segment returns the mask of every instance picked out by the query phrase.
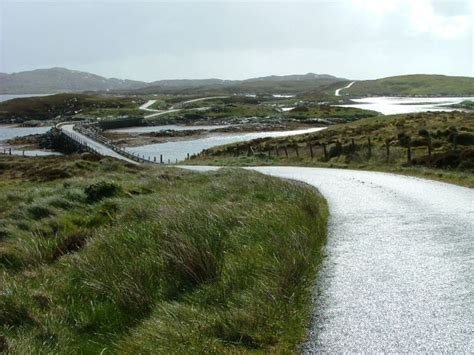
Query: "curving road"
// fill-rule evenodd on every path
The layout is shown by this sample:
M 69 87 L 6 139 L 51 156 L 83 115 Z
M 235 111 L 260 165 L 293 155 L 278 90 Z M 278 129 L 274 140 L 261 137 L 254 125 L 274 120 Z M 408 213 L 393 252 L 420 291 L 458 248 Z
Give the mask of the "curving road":
M 62 124 L 57 126 L 57 128 L 62 130 L 65 134 L 73 138 L 77 141 L 85 142 L 90 147 L 100 154 L 100 155 L 113 157 L 133 164 L 138 164 L 137 162 L 127 158 L 119 154 L 113 150 L 81 133 L 74 130 L 75 122 L 70 124 Z
M 358 352 L 369 353 L 381 352 L 474 353 L 474 190 L 433 181 L 385 173 L 332 169 L 293 167 L 258 167 L 252 169 L 269 175 L 302 181 L 318 188 L 328 201 L 331 213 L 326 258 L 321 270 L 315 295 L 315 309 L 308 342 L 304 346 L 303 353 L 325 352 L 334 353 Z M 205 171 L 206 167 L 186 167 L 190 169 Z
M 169 109 L 165 110 L 160 110 L 152 109 L 148 108 L 158 100 L 149 100 L 138 108 L 142 110 L 154 113 L 152 113 L 144 116 L 144 118 L 150 118 L 182 110 L 186 104 L 203 101 L 214 99 L 226 98 L 230 96 L 215 96 L 211 97 L 207 97 L 199 98 L 181 102 L 173 106 Z
M 352 82 L 350 83 L 346 86 L 338 89 L 336 90 L 335 91 L 335 96 L 341 96 L 340 93 L 341 90 L 347 89 L 351 87 L 355 82 Z
M 157 112 L 161 110 L 152 109 L 148 107 L 152 106 L 156 101 L 157 103 L 157 100 L 148 100 L 148 101 L 141 105 L 139 108 L 141 110 L 153 112 Z

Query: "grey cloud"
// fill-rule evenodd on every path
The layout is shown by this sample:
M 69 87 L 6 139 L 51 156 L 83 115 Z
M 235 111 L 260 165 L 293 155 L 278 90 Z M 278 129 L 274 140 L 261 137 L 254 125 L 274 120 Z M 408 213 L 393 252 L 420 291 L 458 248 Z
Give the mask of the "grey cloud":
M 243 78 L 257 75 L 294 73 L 307 71 L 324 72 L 351 78 L 365 78 L 417 72 L 432 72 L 472 76 L 472 29 L 454 39 L 441 39 L 430 33 L 411 33 L 408 15 L 403 9 L 379 18 L 358 7 L 350 0 L 335 1 L 296 2 L 198 2 L 85 2 L 23 3 L 3 2 L 0 6 L 0 28 L 1 52 L 0 71 L 12 72 L 40 67 L 61 66 L 94 72 L 102 75 L 147 80 L 167 78 L 202 77 Z M 434 2 L 434 10 L 437 15 L 457 16 L 473 10 L 466 1 Z

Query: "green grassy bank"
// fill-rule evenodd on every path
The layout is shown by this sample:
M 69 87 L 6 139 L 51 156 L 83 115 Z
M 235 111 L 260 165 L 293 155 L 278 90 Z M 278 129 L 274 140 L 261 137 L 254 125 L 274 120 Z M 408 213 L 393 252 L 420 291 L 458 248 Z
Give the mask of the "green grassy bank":
M 40 158 L 0 157 L 0 350 L 16 354 L 37 353 L 150 353 L 294 352 L 305 336 L 311 302 L 311 291 L 326 234 L 327 209 L 323 198 L 310 187 L 241 170 L 223 170 L 215 173 L 197 174 L 170 168 L 139 168 L 109 159 L 98 160 L 90 155 L 68 157 Z
M 190 164 L 230 165 L 238 166 L 255 165 L 289 165 L 334 167 L 386 171 L 426 177 L 467 186 L 474 187 L 474 122 L 472 113 L 451 112 L 449 113 L 429 113 L 409 114 L 362 119 L 351 123 L 331 126 L 324 130 L 316 133 L 288 137 L 261 139 L 250 142 L 242 142 L 208 149 L 202 154 L 186 162 Z
M 384 78 L 373 80 L 358 81 L 352 86 L 344 92 L 354 96 L 414 96 L 470 96 L 474 95 L 474 78 L 470 77 L 449 76 L 439 75 L 429 75 L 418 74 L 414 75 L 404 75 Z

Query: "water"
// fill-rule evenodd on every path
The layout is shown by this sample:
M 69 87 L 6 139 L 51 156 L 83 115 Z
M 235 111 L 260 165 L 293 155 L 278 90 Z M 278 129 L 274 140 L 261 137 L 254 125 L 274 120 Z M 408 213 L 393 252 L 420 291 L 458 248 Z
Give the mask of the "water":
M 161 125 L 159 126 L 133 127 L 129 127 L 117 129 L 108 130 L 108 132 L 119 133 L 140 133 L 157 132 L 169 130 L 179 131 L 198 130 L 213 130 L 223 128 L 230 127 L 230 125 L 216 125 L 208 126 L 204 125 L 192 126 L 168 125 Z
M 11 139 L 19 137 L 22 137 L 34 134 L 43 134 L 50 130 L 52 126 L 40 127 L 20 127 L 8 125 L 0 125 L 0 141 L 5 140 Z
M 271 95 L 275 98 L 292 98 L 296 96 L 297 95 L 285 94 L 273 94 L 275 95 Z
M 49 131 L 51 128 L 50 126 L 44 127 L 20 127 L 8 125 L 0 125 L 0 153 L 6 153 L 11 147 L 11 151 L 13 155 L 24 155 L 28 156 L 53 155 L 59 155 L 60 153 L 55 152 L 47 150 L 41 150 L 35 149 L 22 151 L 24 150 L 19 150 L 6 144 L 6 140 L 13 139 L 13 138 L 22 137 L 34 134 L 43 134 Z
M 0 95 L 0 102 L 1 102 L 17 98 L 37 97 L 40 96 L 48 96 L 52 94 L 21 94 L 17 95 L 7 94 L 3 94 L 5 95 Z
M 127 151 L 151 158 L 155 157 L 159 158 L 161 153 L 165 162 L 169 159 L 174 163 L 176 159 L 179 161 L 185 159 L 188 153 L 191 155 L 199 153 L 204 149 L 207 149 L 215 146 L 251 140 L 254 139 L 268 137 L 281 137 L 316 132 L 324 129 L 324 127 L 316 127 L 318 128 L 301 129 L 297 130 L 265 132 L 213 135 L 209 137 L 191 140 L 182 141 L 178 141 L 126 148 Z
M 450 105 L 457 104 L 465 100 L 474 100 L 474 97 L 447 97 L 427 98 L 419 97 L 415 98 L 409 97 L 369 97 L 371 98 L 351 99 L 357 104 L 335 105 L 342 107 L 353 107 L 363 109 L 376 111 L 386 115 L 419 112 L 433 111 L 438 112 L 442 111 L 449 112 L 457 109 L 446 107 L 446 105 Z

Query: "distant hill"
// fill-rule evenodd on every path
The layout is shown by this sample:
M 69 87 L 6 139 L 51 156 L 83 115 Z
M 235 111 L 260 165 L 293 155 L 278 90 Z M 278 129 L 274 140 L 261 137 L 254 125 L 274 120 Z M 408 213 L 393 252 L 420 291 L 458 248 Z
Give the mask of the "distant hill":
M 327 74 L 317 74 L 313 73 L 278 76 L 274 75 L 243 80 L 224 80 L 215 78 L 205 79 L 186 79 L 164 80 L 149 82 L 108 78 L 89 73 L 61 68 L 50 69 L 40 69 L 10 74 L 0 73 L 0 94 L 34 94 L 92 92 L 107 92 L 125 94 L 163 94 L 186 95 L 241 94 L 259 94 L 263 95 L 280 94 L 315 94 L 332 96 L 335 90 L 350 81 Z M 405 96 L 410 95 L 417 96 L 474 96 L 474 77 L 459 77 L 439 75 L 404 75 L 372 80 L 358 81 L 343 93 L 353 96 Z
M 229 94 L 279 94 L 283 93 L 292 94 L 297 94 L 335 83 L 348 80 L 325 74 L 319 74 L 310 73 L 302 75 L 268 76 L 242 80 L 225 80 L 215 79 L 193 80 L 164 80 L 154 82 L 145 87 L 131 91 L 136 94 L 173 94 L 188 95 Z
M 261 77 L 250 79 L 244 80 L 244 82 L 265 81 L 297 81 L 320 80 L 342 80 L 340 79 L 328 74 L 322 74 L 308 73 L 303 75 L 292 75 L 276 76 L 276 75 Z
M 37 94 L 60 93 L 89 91 L 130 93 L 137 94 L 172 94 L 247 93 L 267 94 L 278 93 L 297 93 L 344 80 L 330 75 L 309 73 L 302 75 L 269 76 L 242 80 L 225 80 L 213 78 L 209 79 L 188 79 L 162 80 L 151 82 L 147 82 L 110 78 L 110 79 L 94 74 L 62 68 L 53 68 L 49 69 L 40 69 L 9 74 L 0 73 L 0 94 Z
M 130 90 L 145 86 L 146 83 L 138 81 L 117 79 L 113 78 L 109 79 L 93 74 L 61 68 L 53 68 L 49 69 L 40 69 L 9 74 L 0 73 L 0 94 L 42 94 L 64 92 L 97 91 L 122 90 Z
M 420 75 L 407 75 L 390 77 L 374 80 L 358 81 L 352 86 L 343 92 L 352 96 L 474 96 L 474 77 L 447 76 L 441 75 Z
M 145 87 L 155 87 L 178 88 L 190 88 L 206 86 L 213 85 L 221 85 L 226 83 L 230 83 L 233 81 L 212 78 L 210 79 L 181 79 L 161 80 L 149 83 Z

